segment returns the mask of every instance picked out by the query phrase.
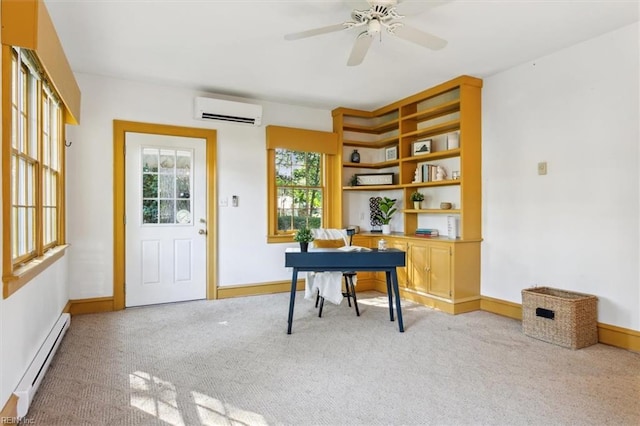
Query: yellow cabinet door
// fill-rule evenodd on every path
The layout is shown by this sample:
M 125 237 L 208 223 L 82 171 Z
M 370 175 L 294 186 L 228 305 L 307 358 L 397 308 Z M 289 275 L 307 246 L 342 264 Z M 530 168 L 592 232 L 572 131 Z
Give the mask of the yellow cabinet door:
M 388 248 L 394 248 L 405 252 L 406 254 L 408 251 L 408 246 L 407 241 L 403 239 L 385 236 L 383 237 L 376 237 L 372 238 L 372 243 L 371 248 L 377 248 L 379 240 L 384 239 L 386 242 Z M 403 267 L 396 267 L 397 271 L 398 283 L 400 287 L 407 287 L 407 266 Z M 386 276 L 384 272 L 375 272 L 376 280 L 383 282 L 386 282 Z M 408 258 L 405 256 L 405 263 L 408 263 Z
M 406 241 L 402 239 L 386 238 L 387 242 L 387 248 L 394 248 L 406 252 L 408 251 L 408 245 Z M 403 267 L 396 267 L 397 271 L 398 283 L 400 287 L 407 287 L 407 266 Z M 405 264 L 407 264 L 407 258 L 405 254 Z M 384 279 L 386 280 L 386 276 Z
M 411 289 L 424 292 L 428 292 L 428 264 L 429 248 L 428 244 L 412 242 L 409 247 L 407 266 L 409 270 L 408 275 L 408 282 L 407 287 Z
M 428 247 L 428 258 L 427 271 L 428 275 L 427 286 L 427 293 L 446 298 L 451 298 L 451 280 L 452 276 L 451 269 L 451 249 L 449 245 L 439 244 L 430 244 Z

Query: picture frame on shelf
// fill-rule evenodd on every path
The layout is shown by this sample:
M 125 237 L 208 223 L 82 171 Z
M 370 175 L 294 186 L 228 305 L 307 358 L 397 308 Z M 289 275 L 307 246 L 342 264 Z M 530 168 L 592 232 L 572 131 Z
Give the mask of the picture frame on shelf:
M 385 148 L 385 161 L 390 161 L 397 160 L 398 158 L 398 149 L 397 145 L 395 146 Z
M 382 185 L 393 185 L 394 177 L 394 173 L 374 173 L 372 174 L 356 174 L 356 186 Z
M 422 140 L 419 140 L 413 143 L 412 148 L 412 155 L 415 156 L 423 155 L 432 153 L 431 152 L 431 147 L 432 139 L 426 139 Z

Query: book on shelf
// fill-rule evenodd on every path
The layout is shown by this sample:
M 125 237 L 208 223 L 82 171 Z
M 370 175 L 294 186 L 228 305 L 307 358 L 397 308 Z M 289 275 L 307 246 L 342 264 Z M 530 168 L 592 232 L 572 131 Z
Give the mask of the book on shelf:
M 438 238 L 439 236 L 440 235 L 422 234 L 415 234 L 414 237 L 421 238 Z
M 417 236 L 422 236 L 435 237 L 439 236 L 439 232 L 437 229 L 421 228 L 417 228 L 415 232 L 416 237 Z
M 421 172 L 420 174 L 422 178 L 422 182 L 431 182 L 436 180 L 437 170 L 437 166 L 433 164 L 422 163 L 420 167 L 421 167 Z

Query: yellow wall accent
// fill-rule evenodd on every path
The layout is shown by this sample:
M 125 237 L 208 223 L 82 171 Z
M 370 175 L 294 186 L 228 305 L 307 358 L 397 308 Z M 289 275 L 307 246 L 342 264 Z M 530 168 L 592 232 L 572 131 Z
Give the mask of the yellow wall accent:
M 518 320 L 522 320 L 522 306 L 519 304 L 511 302 L 498 299 L 492 298 L 486 296 L 482 296 L 480 309 L 486 311 Z
M 218 299 L 257 295 L 290 292 L 291 286 L 291 281 L 277 281 L 273 282 L 249 284 L 243 285 L 218 287 Z M 299 279 L 296 285 L 296 290 L 304 290 L 305 286 L 305 282 L 303 279 Z
M 630 350 L 640 352 L 640 332 L 615 326 L 606 324 L 598 323 L 598 342 Z
M 270 125 L 266 127 L 266 137 L 267 149 L 283 148 L 295 151 L 308 151 L 312 146 L 313 152 L 320 152 L 324 154 L 335 155 L 338 151 L 338 138 L 336 133 L 296 128 Z
M 472 298 L 454 302 L 420 292 L 411 290 L 404 287 L 399 288 L 402 299 L 409 300 L 424 306 L 444 312 L 453 315 L 465 313 L 481 309 L 480 308 L 480 299 Z M 379 280 L 375 280 L 373 289 L 382 293 L 386 294 L 386 282 Z M 358 291 L 360 291 L 360 281 L 358 281 Z
M 63 256 L 69 245 L 61 245 L 55 247 L 47 252 L 42 256 L 35 258 L 26 265 L 12 271 L 11 275 L 7 274 L 2 276 L 3 284 L 3 298 L 6 299 L 39 274 L 45 270 Z M 3 231 L 4 235 L 11 235 L 8 231 L 10 223 L 3 223 L 5 227 Z M 5 242 L 9 239 L 5 239 L 4 251 L 10 245 Z M 5 270 L 11 271 L 11 266 L 4 266 Z M 10 256 L 7 257 L 11 260 Z
M 341 209 L 341 186 L 340 173 L 342 158 L 341 151 L 338 147 L 338 133 L 269 125 L 266 129 L 267 160 L 267 179 L 268 243 L 288 243 L 293 242 L 293 232 L 284 234 L 277 231 L 276 202 L 277 197 L 275 191 L 275 149 L 280 148 L 298 151 L 311 152 L 318 152 L 324 154 L 324 162 L 323 166 L 324 182 L 326 191 L 323 197 L 323 227 L 328 228 L 340 227 L 342 214 Z
M 115 311 L 114 310 L 113 301 L 113 297 L 104 297 L 100 298 L 93 298 L 85 299 L 69 300 L 69 312 L 72 316 L 74 315 Z
M 18 398 L 15 394 L 11 394 L 11 396 L 2 409 L 0 413 L 0 418 L 3 419 L 1 424 L 5 424 L 9 425 L 14 424 L 18 424 L 17 420 L 17 412 Z
M 1 20 L 2 24 L 1 37 L 2 44 L 12 46 L 21 47 L 35 51 L 51 82 L 60 96 L 66 108 L 65 120 L 70 124 L 78 124 L 80 120 L 81 93 L 45 5 L 42 0 L 1 0 L 0 6 L 2 10 Z

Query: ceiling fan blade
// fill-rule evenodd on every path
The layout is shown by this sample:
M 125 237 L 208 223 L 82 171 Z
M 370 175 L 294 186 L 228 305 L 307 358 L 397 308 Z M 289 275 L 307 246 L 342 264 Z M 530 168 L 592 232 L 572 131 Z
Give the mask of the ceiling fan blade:
M 350 66 L 355 66 L 361 64 L 368 51 L 373 39 L 374 38 L 365 31 L 357 37 L 348 60 L 347 65 Z
M 285 40 L 296 40 L 300 39 L 314 36 L 342 30 L 349 27 L 344 23 L 340 23 L 324 27 L 308 30 L 296 33 L 293 33 L 285 35 Z
M 422 31 L 410 26 L 403 25 L 395 28 L 391 33 L 403 39 L 433 50 L 438 50 L 443 48 L 447 45 L 447 41 L 436 36 Z

